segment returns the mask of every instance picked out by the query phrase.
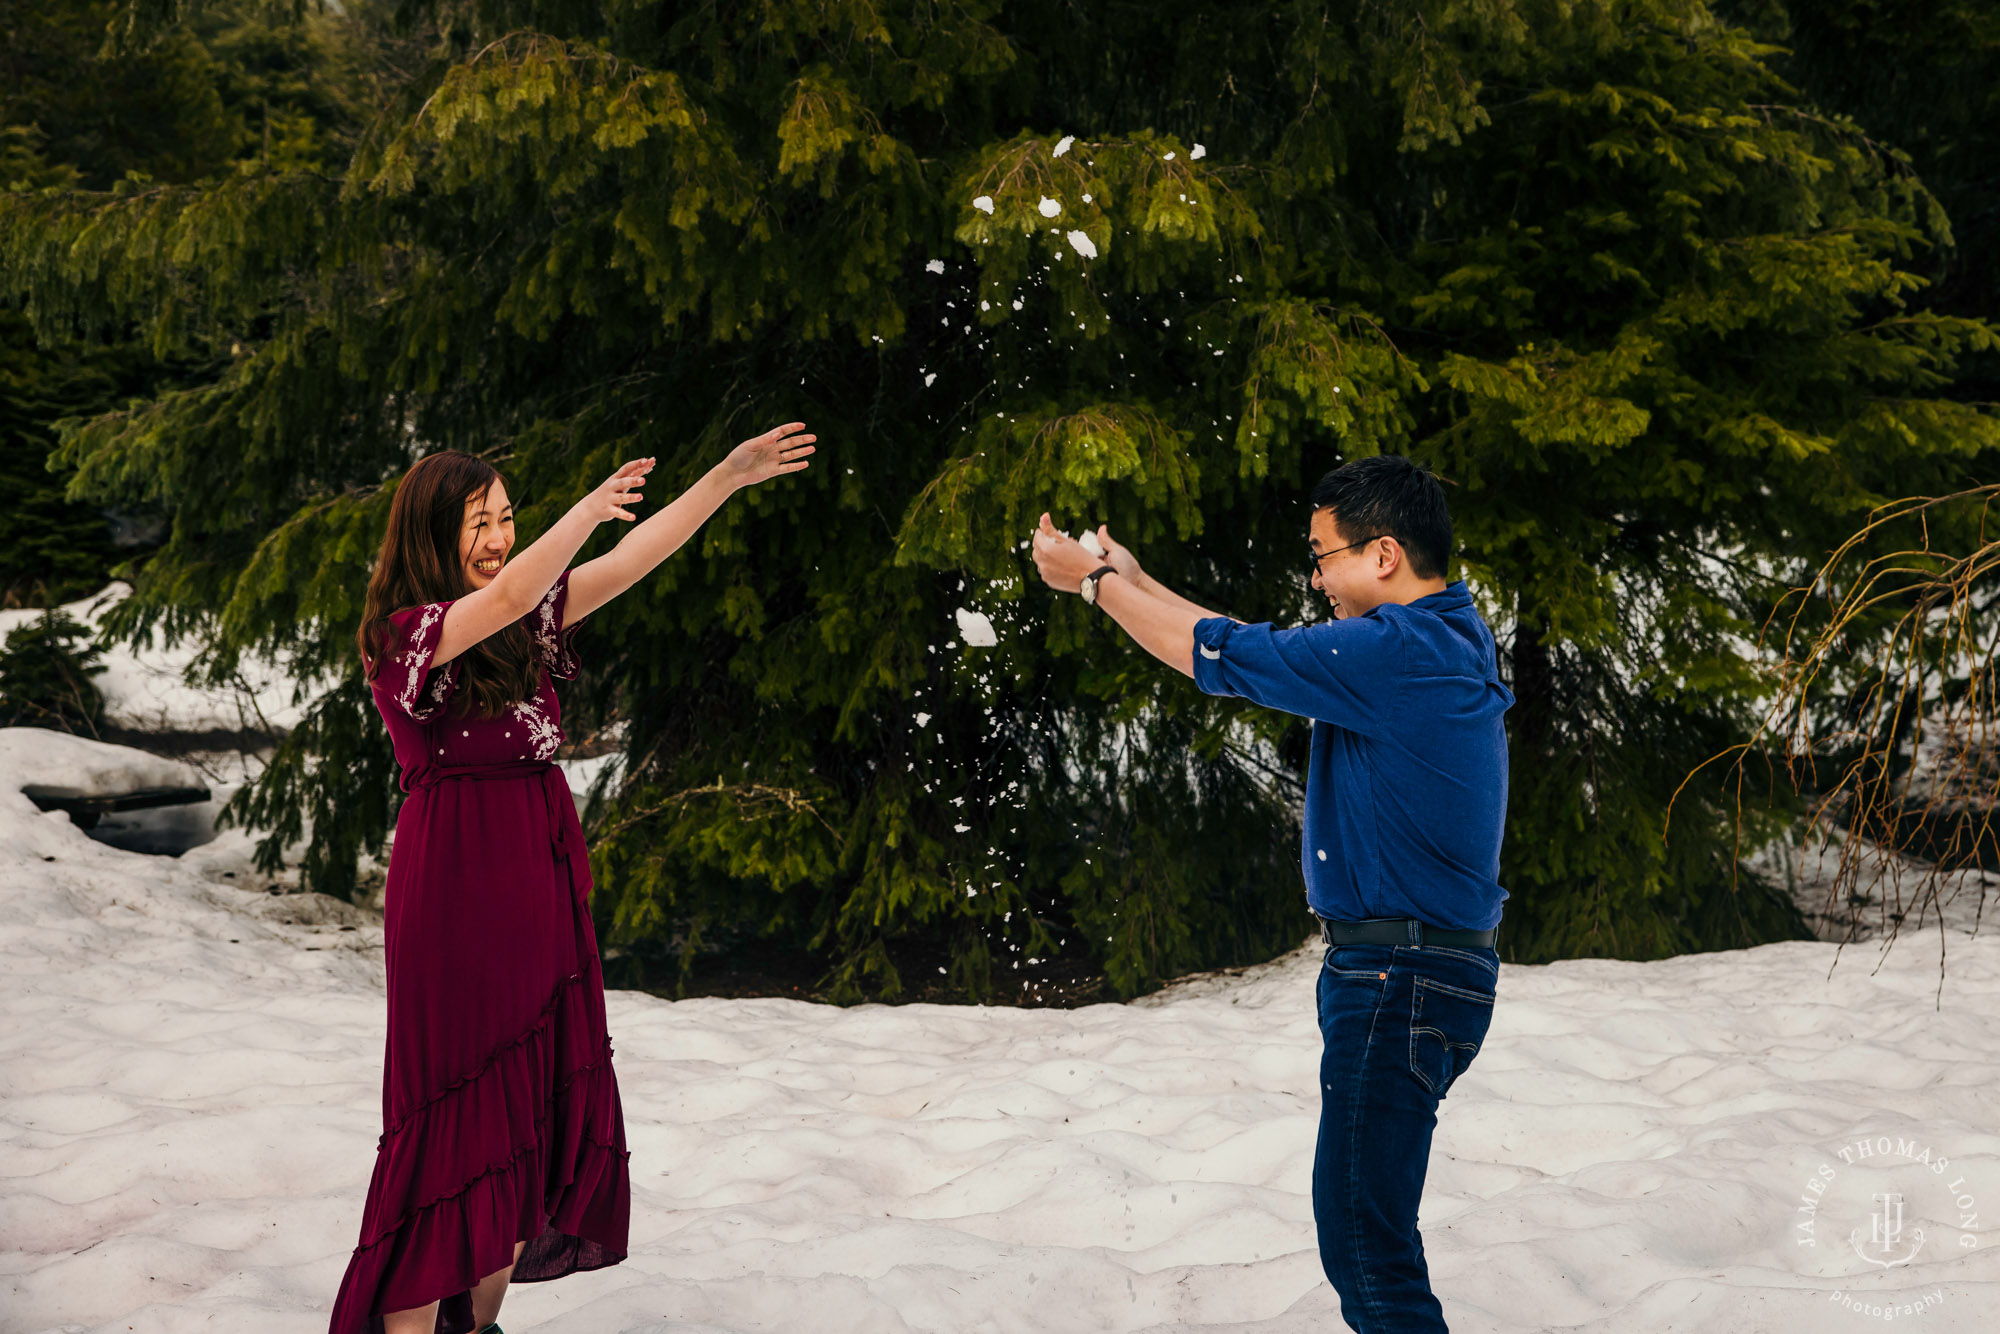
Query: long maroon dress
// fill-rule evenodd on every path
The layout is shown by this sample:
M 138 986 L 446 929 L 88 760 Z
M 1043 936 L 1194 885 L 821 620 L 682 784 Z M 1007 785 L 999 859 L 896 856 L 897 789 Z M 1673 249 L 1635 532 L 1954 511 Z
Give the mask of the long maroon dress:
M 602 975 L 587 901 L 592 884 L 582 832 L 567 782 L 552 758 L 563 736 L 551 675 L 571 681 L 581 668 L 566 615 L 567 570 L 525 620 L 543 669 L 535 696 L 494 719 L 450 716 L 465 656 L 431 669 L 447 601 L 393 614 L 395 634 L 371 691 L 393 739 L 404 791 L 385 887 L 387 1033 L 383 1077 L 383 1130 L 357 1245 L 334 1306 L 330 1334 L 382 1334 L 382 1314 L 440 1301 L 436 1334 L 462 1334 L 473 1329 L 469 1288 L 509 1264 L 516 1241 L 527 1240 L 511 1281 L 541 1281 L 617 1263 L 626 1256 L 629 1212 L 629 1161 L 606 1027 Z

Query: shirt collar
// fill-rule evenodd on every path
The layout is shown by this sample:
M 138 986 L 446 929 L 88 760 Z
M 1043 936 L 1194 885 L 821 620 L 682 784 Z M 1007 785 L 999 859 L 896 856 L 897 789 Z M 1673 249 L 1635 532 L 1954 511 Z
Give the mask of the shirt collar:
M 1463 579 L 1450 581 L 1444 590 L 1413 600 L 1408 606 L 1436 613 L 1440 613 L 1470 606 L 1471 600 L 1468 587 Z

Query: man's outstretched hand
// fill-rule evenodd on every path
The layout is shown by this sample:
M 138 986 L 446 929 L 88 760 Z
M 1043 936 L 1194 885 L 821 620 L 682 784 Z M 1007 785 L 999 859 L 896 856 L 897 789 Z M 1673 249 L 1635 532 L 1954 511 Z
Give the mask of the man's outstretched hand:
M 1107 525 L 1101 524 L 1096 531 L 1096 536 L 1105 553 L 1100 563 L 1112 565 L 1120 575 L 1139 587 L 1145 587 L 1147 578 L 1136 556 L 1127 548 L 1112 538 Z
M 1053 589 L 1063 592 L 1080 592 L 1083 577 L 1107 563 L 1122 576 L 1118 583 L 1130 582 L 1137 597 L 1115 588 L 1108 603 L 1099 603 L 1122 630 L 1148 652 L 1184 675 L 1193 676 L 1194 626 L 1202 616 L 1212 614 L 1170 593 L 1163 597 L 1139 581 L 1147 579 L 1131 552 L 1111 539 L 1107 527 L 1100 526 L 1096 535 L 1106 554 L 1096 557 L 1078 542 L 1059 533 L 1045 511 L 1032 538 L 1033 556 L 1043 580 Z
M 1056 530 L 1048 513 L 1044 511 L 1033 536 L 1032 553 L 1039 572 L 1047 585 L 1059 592 L 1080 593 L 1083 578 L 1101 565 L 1115 562 L 1094 556 L 1077 542 Z

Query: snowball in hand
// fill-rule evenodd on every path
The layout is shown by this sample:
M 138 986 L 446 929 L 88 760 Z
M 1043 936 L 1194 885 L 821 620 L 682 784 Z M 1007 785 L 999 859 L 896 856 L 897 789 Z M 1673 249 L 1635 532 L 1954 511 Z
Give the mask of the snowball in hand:
M 997 635 L 989 618 L 984 614 L 960 607 L 956 612 L 956 618 L 961 638 L 967 647 L 991 647 L 997 645 Z
M 1102 558 L 1106 552 L 1094 530 L 1085 529 L 1079 539 L 1079 544 L 1092 556 Z

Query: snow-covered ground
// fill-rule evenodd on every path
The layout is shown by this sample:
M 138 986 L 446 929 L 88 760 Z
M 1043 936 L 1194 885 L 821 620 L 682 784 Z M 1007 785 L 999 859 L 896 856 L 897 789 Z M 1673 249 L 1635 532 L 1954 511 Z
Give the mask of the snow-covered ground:
M 1264 967 L 1192 980 L 1139 1004 L 1070 1009 L 827 1007 L 783 1000 L 664 1000 L 612 992 L 609 1009 L 634 1165 L 633 1251 L 622 1266 L 513 1291 L 503 1321 L 513 1331 L 1319 1331 L 1343 1327 L 1317 1264 L 1307 1192 L 1316 1113 L 1312 950 Z M 1806 942 L 1642 964 L 1596 961 L 1504 968 L 1486 1048 L 1443 1105 L 1422 1215 L 1435 1286 L 1456 1331 L 1814 1331 L 1881 1320 L 1840 1300 L 1922 1302 L 1926 1328 L 1969 1332 L 2000 1326 L 2000 1125 L 2000 941 L 1935 927 L 1903 936 L 1878 968 L 1875 948 Z M 18 794 L 24 782 L 163 782 L 172 762 L 51 732 L 0 730 L 0 1272 L 0 1331 L 319 1330 L 356 1235 L 377 1132 L 384 1017 L 379 924 L 366 912 L 312 894 L 270 894 L 249 871 L 249 838 L 232 830 L 176 859 L 99 844 Z M 1855 1253 L 1882 1192 L 1903 1195 L 1903 1250 L 1924 1231 L 1913 1261 L 1887 1269 Z M 1817 1200 L 1814 1249 L 1799 1246 L 1802 1198 Z

